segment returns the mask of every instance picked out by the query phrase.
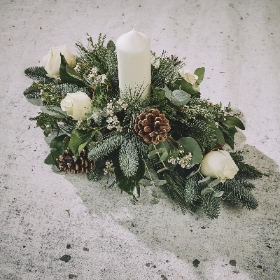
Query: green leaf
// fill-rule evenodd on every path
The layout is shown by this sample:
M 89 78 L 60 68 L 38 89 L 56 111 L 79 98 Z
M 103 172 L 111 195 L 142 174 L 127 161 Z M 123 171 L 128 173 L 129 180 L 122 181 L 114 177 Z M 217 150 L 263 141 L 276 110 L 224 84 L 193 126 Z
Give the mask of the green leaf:
M 107 49 L 108 49 L 113 52 L 114 52 L 116 48 L 114 42 L 111 40 L 109 40 L 107 44 Z
M 165 97 L 170 100 L 170 102 L 176 106 L 183 106 L 187 104 L 190 100 L 191 99 L 191 95 L 184 91 L 180 89 L 175 90 L 171 92 L 165 85 Z
M 218 191 L 220 192 L 216 192 L 214 193 L 214 197 L 218 197 L 216 198 L 221 197 L 222 197 L 224 193 L 224 191 Z
M 118 163 L 118 159 L 114 157 L 113 161 L 114 165 L 114 169 L 116 177 L 116 183 L 120 189 L 137 198 L 138 197 L 140 196 L 140 190 L 139 181 L 143 178 L 145 171 L 145 167 L 144 160 L 140 159 L 138 168 L 135 176 L 127 177 L 125 176 L 120 167 Z
M 167 157 L 166 158 L 168 157 L 168 153 L 164 147 L 162 148 L 156 149 L 150 152 L 149 151 L 148 158 L 151 159 L 152 159 L 156 157 L 157 156 L 159 156 L 160 159 L 164 154 L 164 158 L 167 153 Z
M 211 180 L 212 179 L 208 176 L 209 177 L 206 177 L 198 181 L 198 184 L 203 186 L 208 185 L 208 184 Z
M 173 88 L 176 89 L 180 89 L 186 92 L 192 96 L 193 97 L 198 97 L 199 99 L 200 95 L 200 92 L 193 88 L 192 84 L 188 83 L 186 80 L 179 78 L 181 79 L 175 80 L 177 81 L 173 84 Z
M 205 195 L 214 191 L 212 188 L 207 187 L 205 188 L 201 191 L 201 195 Z
M 216 128 L 215 131 L 216 136 L 218 143 L 218 144 L 222 145 L 225 144 L 225 140 L 224 136 L 222 132 L 219 128 Z
M 232 116 L 226 116 L 224 121 L 223 122 L 223 123 L 226 127 L 231 128 L 237 127 L 241 129 L 241 130 L 245 130 L 245 127 L 241 120 L 239 118 Z
M 197 164 L 201 162 L 203 157 L 203 155 L 200 147 L 196 140 L 190 137 L 183 137 L 179 139 L 178 142 L 183 148 L 186 153 L 190 152 L 192 155 L 192 162 L 195 164 Z
M 70 150 L 72 151 L 75 157 L 78 157 L 83 148 L 90 142 L 95 132 L 95 131 L 90 130 L 92 131 L 80 130 L 77 129 L 73 130 L 70 138 L 69 145 Z
M 45 164 L 55 165 L 56 163 L 53 158 L 51 152 L 46 158 L 44 161 Z
M 51 142 L 50 145 L 51 151 L 51 155 L 53 159 L 53 160 L 57 165 L 57 163 L 56 159 L 58 159 L 60 155 L 63 155 L 66 148 L 67 148 L 68 144 L 69 136 L 66 135 L 66 134 L 55 137 Z
M 197 68 L 194 73 L 194 74 L 198 76 L 198 78 L 196 82 L 198 84 L 199 84 L 203 81 L 205 72 L 205 68 L 203 67 L 199 68 Z
M 63 83 L 66 83 L 75 84 L 82 87 L 86 86 L 86 85 L 83 80 L 80 79 L 76 71 L 67 64 L 65 57 L 61 54 L 60 53 L 61 58 L 60 71 L 60 78 Z

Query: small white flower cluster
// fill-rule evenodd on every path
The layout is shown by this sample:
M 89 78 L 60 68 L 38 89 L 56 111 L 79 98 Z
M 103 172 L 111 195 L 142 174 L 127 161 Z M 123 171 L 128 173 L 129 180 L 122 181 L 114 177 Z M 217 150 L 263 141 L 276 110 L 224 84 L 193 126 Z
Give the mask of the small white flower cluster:
M 104 83 L 106 79 L 107 78 L 105 74 L 99 75 L 97 74 L 98 70 L 96 67 L 93 67 L 87 77 L 95 83 Z
M 117 100 L 117 101 L 114 99 L 108 103 L 106 108 L 106 112 L 108 116 L 107 120 L 106 120 L 108 124 L 107 127 L 107 129 L 111 130 L 115 128 L 118 130 L 116 131 L 122 131 L 122 128 L 118 119 L 116 115 L 114 115 L 114 113 L 122 110 L 122 109 L 126 110 L 128 105 L 129 104 L 124 103 L 121 99 Z
M 106 161 L 104 170 L 104 175 L 113 175 L 114 173 L 114 167 L 112 161 Z
M 172 165 L 178 164 L 183 168 L 189 168 L 191 167 L 192 159 L 192 155 L 189 151 L 189 153 L 181 157 L 180 156 L 174 157 L 170 157 L 168 161 L 169 163 L 174 164 Z M 184 154 L 184 151 L 180 149 L 179 154 Z

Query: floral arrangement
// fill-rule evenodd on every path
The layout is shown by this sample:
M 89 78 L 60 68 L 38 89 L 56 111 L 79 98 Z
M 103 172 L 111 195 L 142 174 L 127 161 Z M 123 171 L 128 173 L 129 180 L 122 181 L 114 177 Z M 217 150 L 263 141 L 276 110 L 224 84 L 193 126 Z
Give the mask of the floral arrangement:
M 140 195 L 140 187 L 142 180 L 150 180 L 150 184 L 158 186 L 167 191 L 170 196 L 181 208 L 184 214 L 187 210 L 195 211 L 201 208 L 210 219 L 218 218 L 220 211 L 220 206 L 222 201 L 254 210 L 259 205 L 251 192 L 254 186 L 251 180 L 263 176 L 256 168 L 245 163 L 241 151 L 234 152 L 234 136 L 238 129 L 245 129 L 242 122 L 229 106 L 223 108 L 221 104 L 214 104 L 207 99 L 201 98 L 199 86 L 203 80 L 205 69 L 200 67 L 193 72 L 184 70 L 185 64 L 174 55 L 168 56 L 164 50 L 159 56 L 152 52 L 151 58 L 151 82 L 149 94 L 143 99 L 142 93 L 146 89 L 141 85 L 132 92 L 129 88 L 124 94 L 120 94 L 118 75 L 118 68 L 115 44 L 110 40 L 105 44 L 106 36 L 100 35 L 95 44 L 89 35 L 86 47 L 79 41 L 76 45 L 79 55 L 75 56 L 64 46 L 51 48 L 48 54 L 42 60 L 40 66 L 27 68 L 24 73 L 34 81 L 23 93 L 30 101 L 35 101 L 44 108 L 37 116 L 32 118 L 43 131 L 45 136 L 50 138 L 50 153 L 44 163 L 52 164 L 65 173 L 86 173 L 89 180 L 98 180 L 103 176 L 108 176 L 114 184 L 137 200 Z

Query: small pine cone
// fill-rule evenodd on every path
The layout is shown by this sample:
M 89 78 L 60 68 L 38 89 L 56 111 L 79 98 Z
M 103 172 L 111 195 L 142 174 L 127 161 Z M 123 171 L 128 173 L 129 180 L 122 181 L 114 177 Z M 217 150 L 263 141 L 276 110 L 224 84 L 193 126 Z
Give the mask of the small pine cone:
M 143 138 L 144 142 L 149 143 L 157 144 L 160 142 L 165 141 L 169 132 L 171 128 L 168 119 L 164 116 L 166 115 L 159 113 L 161 112 L 157 109 L 150 109 L 140 113 L 140 115 L 136 117 L 134 128 L 135 131 L 140 138 Z
M 71 150 L 67 148 L 64 153 L 63 155 L 59 156 L 58 160 L 57 158 L 58 166 L 59 170 L 64 171 L 67 173 L 76 173 L 74 174 L 81 173 L 88 173 L 93 169 L 94 165 L 94 161 L 89 161 L 87 157 L 88 153 L 86 149 L 83 149 L 80 155 L 77 159 L 78 160 L 74 161 L 74 156 Z

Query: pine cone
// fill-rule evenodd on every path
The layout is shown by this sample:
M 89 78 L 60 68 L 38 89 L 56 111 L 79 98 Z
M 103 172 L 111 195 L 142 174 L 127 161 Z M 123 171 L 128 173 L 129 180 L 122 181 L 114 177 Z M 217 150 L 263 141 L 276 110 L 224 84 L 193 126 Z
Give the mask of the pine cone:
M 71 150 L 67 148 L 64 153 L 63 155 L 62 155 L 57 159 L 58 165 L 59 170 L 63 171 L 77 174 L 78 173 L 87 173 L 93 169 L 94 165 L 94 161 L 89 161 L 87 157 L 88 153 L 86 149 L 83 149 L 80 155 L 77 159 L 78 160 L 74 161 L 74 156 Z
M 143 139 L 146 143 L 152 143 L 156 145 L 160 142 L 164 141 L 167 137 L 167 135 L 171 128 L 169 124 L 169 122 L 165 115 L 160 113 L 161 112 L 157 109 L 150 109 L 140 113 L 140 115 L 136 117 L 136 121 L 135 124 L 134 129 L 138 136 Z

